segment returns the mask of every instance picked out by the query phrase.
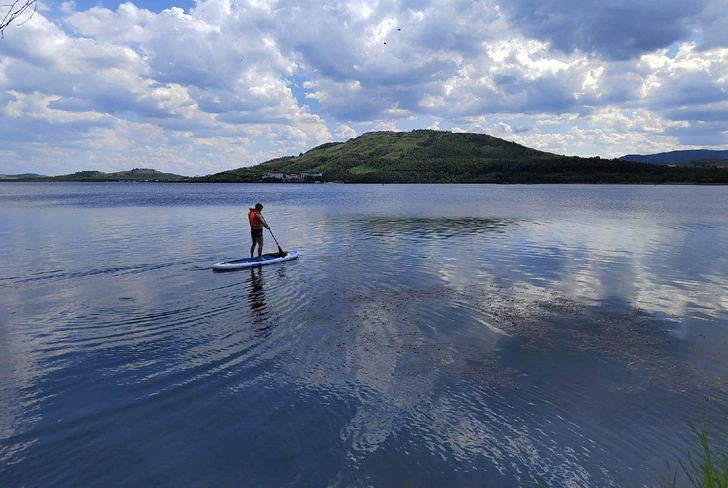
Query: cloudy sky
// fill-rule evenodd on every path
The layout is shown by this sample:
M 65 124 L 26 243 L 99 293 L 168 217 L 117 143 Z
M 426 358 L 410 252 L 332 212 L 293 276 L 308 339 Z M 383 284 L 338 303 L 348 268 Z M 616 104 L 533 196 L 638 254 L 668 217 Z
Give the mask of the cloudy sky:
M 423 128 L 484 133 L 559 154 L 607 157 L 693 148 L 728 149 L 728 11 L 723 0 L 374 0 L 351 1 L 311 0 L 155 0 L 118 3 L 112 0 L 45 1 L 23 25 L 9 25 L 0 41 L 0 173 L 64 174 L 82 170 L 116 171 L 142 167 L 188 175 L 202 175 L 259 163 L 275 157 L 298 154 L 324 142 L 343 141 L 373 130 L 406 131 Z

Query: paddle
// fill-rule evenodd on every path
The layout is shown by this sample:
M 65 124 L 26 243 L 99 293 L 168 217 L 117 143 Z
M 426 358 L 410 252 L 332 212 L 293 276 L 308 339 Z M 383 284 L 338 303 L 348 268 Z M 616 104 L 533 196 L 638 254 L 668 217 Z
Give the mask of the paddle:
M 281 257 L 285 257 L 287 254 L 281 247 L 278 242 L 273 233 L 272 234 L 272 230 L 268 227 L 268 229 L 272 236 L 278 247 L 278 250 Z

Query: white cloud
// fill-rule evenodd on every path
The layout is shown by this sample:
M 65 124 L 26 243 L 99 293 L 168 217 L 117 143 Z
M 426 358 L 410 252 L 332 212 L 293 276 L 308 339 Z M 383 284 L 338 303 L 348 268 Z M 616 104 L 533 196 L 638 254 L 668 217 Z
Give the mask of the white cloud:
M 335 135 L 338 139 L 347 140 L 356 137 L 357 134 L 355 130 L 345 124 L 341 124 L 335 131 Z
M 393 122 L 380 122 L 374 126 L 374 131 L 398 131 L 398 129 L 395 123 Z

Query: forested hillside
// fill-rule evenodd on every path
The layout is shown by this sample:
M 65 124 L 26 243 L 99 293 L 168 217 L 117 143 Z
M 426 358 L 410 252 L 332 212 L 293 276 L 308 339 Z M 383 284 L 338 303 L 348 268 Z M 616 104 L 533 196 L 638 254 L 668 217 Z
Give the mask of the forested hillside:
M 242 168 L 188 181 L 226 181 L 231 182 L 282 181 L 271 175 L 323 172 L 321 181 L 356 183 L 681 183 L 728 184 L 728 169 L 695 167 L 679 168 L 617 160 L 594 158 L 569 157 L 540 151 L 484 134 L 456 133 L 428 130 L 416 130 L 411 132 L 378 132 L 368 133 L 343 143 L 326 143 L 299 155 L 272 160 L 253 167 Z

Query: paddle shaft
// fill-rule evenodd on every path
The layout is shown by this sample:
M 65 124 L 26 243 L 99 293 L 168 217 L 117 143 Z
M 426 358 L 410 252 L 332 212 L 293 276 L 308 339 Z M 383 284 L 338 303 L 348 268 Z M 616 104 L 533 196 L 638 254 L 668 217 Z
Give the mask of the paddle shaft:
M 265 220 L 265 218 L 262 219 L 265 223 L 265 225 L 271 234 L 278 247 L 278 250 L 281 255 L 282 256 L 286 256 L 287 254 L 281 247 L 274 235 L 270 227 Z
M 279 253 L 283 256 L 285 256 L 287 253 L 283 250 L 272 232 L 272 231 L 269 226 L 268 229 L 272 236 L 278 247 Z

